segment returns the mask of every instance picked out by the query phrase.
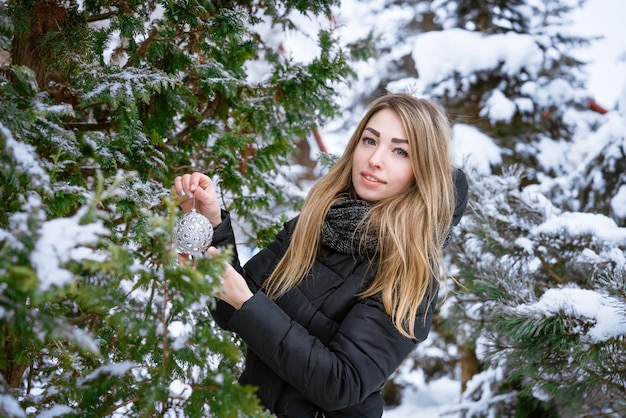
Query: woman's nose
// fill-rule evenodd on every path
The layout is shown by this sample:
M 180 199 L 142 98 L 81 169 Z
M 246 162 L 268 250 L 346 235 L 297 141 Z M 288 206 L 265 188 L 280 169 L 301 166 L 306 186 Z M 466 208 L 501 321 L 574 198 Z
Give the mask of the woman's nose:
M 378 168 L 382 167 L 383 161 L 383 156 L 381 151 L 382 151 L 380 147 L 377 147 L 372 153 L 370 156 L 369 161 L 368 161 L 370 166 L 374 168 Z

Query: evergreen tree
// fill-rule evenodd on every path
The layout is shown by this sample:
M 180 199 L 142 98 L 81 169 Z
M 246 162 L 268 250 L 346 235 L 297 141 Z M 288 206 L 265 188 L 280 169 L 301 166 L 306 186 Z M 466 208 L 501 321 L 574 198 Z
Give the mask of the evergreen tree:
M 519 172 L 507 172 L 503 176 L 483 176 L 472 185 L 473 210 L 466 218 L 460 232 L 463 239 L 455 244 L 462 288 L 449 302 L 450 311 L 446 325 L 455 330 L 464 329 L 467 339 L 475 344 L 478 356 L 487 367 L 468 382 L 462 403 L 465 416 L 562 416 L 622 416 L 626 411 L 626 349 L 626 229 L 618 227 L 613 220 L 600 214 L 563 211 L 553 205 L 533 187 L 521 188 Z
M 294 209 L 301 195 L 286 170 L 296 143 L 337 112 L 333 99 L 334 88 L 353 76 L 348 49 L 359 55 L 360 47 L 340 46 L 330 25 L 318 32 L 318 52 L 312 62 L 300 63 L 280 54 L 271 34 L 295 29 L 294 16 L 327 20 L 335 3 L 331 0 L 262 2 L 91 0 L 11 0 L 0 4 L 0 184 L 0 414 L 9 417 L 35 416 L 46 413 L 56 416 L 262 416 L 252 389 L 234 383 L 241 358 L 240 346 L 215 326 L 208 312 L 227 253 L 219 257 L 198 259 L 193 266 L 177 265 L 170 238 L 178 207 L 168 191 L 174 176 L 197 169 L 216 177 L 224 205 L 240 220 L 239 227 L 254 238 L 251 245 L 270 240 L 279 222 L 275 209 Z
M 495 140 L 498 145 L 506 149 L 504 165 L 516 164 L 524 166 L 528 181 L 537 182 L 537 172 L 555 175 L 551 167 L 543 167 L 536 157 L 541 141 L 570 142 L 574 133 L 570 113 L 587 110 L 587 98 L 582 89 L 584 82 L 580 70 L 583 64 L 572 55 L 575 49 L 589 44 L 589 39 L 574 35 L 566 29 L 567 15 L 577 6 L 570 2 L 552 1 L 538 2 L 522 0 L 492 0 L 470 1 L 445 0 L 439 3 L 439 20 L 444 28 L 463 31 L 460 36 L 471 36 L 476 34 L 493 39 L 517 39 L 516 46 L 527 50 L 515 51 L 527 61 L 515 64 L 494 60 L 469 76 L 454 71 L 444 74 L 430 88 L 442 101 L 447 110 L 460 122 L 470 123 Z M 585 1 L 579 0 L 578 7 Z
M 618 110 L 603 114 L 588 112 L 576 120 L 574 140 L 570 147 L 566 150 L 568 158 L 564 158 L 560 169 L 563 175 L 552 178 L 544 178 L 541 184 L 541 190 L 556 204 L 569 210 L 601 213 L 612 218 L 621 227 L 626 227 L 626 149 L 623 145 L 626 141 L 626 129 L 623 128 L 626 111 L 624 104 Z

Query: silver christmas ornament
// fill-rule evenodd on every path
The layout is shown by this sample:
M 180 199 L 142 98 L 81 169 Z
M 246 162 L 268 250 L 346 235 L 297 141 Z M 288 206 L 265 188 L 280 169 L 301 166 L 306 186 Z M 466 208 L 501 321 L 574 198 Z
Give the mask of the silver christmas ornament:
M 212 241 L 213 233 L 213 227 L 207 218 L 201 214 L 196 212 L 195 207 L 195 196 L 194 199 L 194 207 L 180 219 L 176 223 L 174 230 L 174 242 L 176 246 L 176 250 L 180 253 L 193 255 L 197 256 L 205 252 L 209 247 Z

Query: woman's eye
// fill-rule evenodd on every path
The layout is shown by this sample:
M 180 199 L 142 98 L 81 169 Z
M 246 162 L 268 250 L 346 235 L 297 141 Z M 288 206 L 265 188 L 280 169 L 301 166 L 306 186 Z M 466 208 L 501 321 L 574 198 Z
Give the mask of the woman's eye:
M 367 145 L 375 145 L 376 143 L 376 142 L 373 138 L 367 137 L 363 137 L 362 140 L 363 143 Z
M 408 151 L 402 148 L 397 148 L 393 151 L 397 156 L 402 157 L 408 157 Z

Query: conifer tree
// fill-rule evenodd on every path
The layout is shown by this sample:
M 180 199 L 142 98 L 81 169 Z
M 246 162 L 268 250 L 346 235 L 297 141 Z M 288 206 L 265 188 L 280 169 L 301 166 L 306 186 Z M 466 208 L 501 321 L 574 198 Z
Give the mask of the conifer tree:
M 584 63 L 574 57 L 575 49 L 589 44 L 590 39 L 575 35 L 564 27 L 568 22 L 568 14 L 576 7 L 574 3 L 557 1 L 536 2 L 521 0 L 492 0 L 470 1 L 445 0 L 439 3 L 440 23 L 448 29 L 455 28 L 485 36 L 518 36 L 528 41 L 527 46 L 538 52 L 514 72 L 502 62 L 473 74 L 471 79 L 451 73 L 437 82 L 439 86 L 431 86 L 435 95 L 440 96 L 446 109 L 461 122 L 468 122 L 492 138 L 511 154 L 504 159 L 505 165 L 515 164 L 526 166 L 527 181 L 537 181 L 536 171 L 550 174 L 551 167 L 543 167 L 535 158 L 538 142 L 543 141 L 570 141 L 574 133 L 567 115 L 573 111 L 581 111 L 587 109 L 587 98 L 582 92 L 584 81 L 579 70 Z M 497 116 L 505 105 L 514 109 L 508 117 Z
M 521 175 L 518 171 L 496 176 L 485 176 L 471 184 L 473 210 L 467 217 L 459 233 L 464 239 L 455 244 L 462 288 L 451 300 L 447 324 L 450 329 L 465 330 L 467 340 L 475 342 L 478 356 L 487 367 L 469 381 L 461 403 L 465 416 L 534 416 L 559 417 L 582 416 L 622 416 L 626 411 L 625 351 L 626 325 L 626 229 L 618 227 L 613 220 L 601 214 L 560 210 L 533 187 L 521 188 Z
M 216 177 L 224 206 L 240 221 L 239 227 L 260 243 L 270 239 L 280 221 L 272 210 L 294 208 L 301 194 L 284 172 L 296 142 L 337 111 L 332 97 L 336 86 L 351 78 L 349 47 L 339 45 L 330 26 L 318 32 L 318 52 L 312 62 L 300 63 L 280 54 L 271 35 L 285 29 L 297 30 L 292 17 L 328 18 L 334 5 L 332 0 L 259 2 L 92 0 L 11 0 L 0 4 L 0 347 L 0 415 L 14 418 L 44 414 L 73 417 L 118 416 L 263 416 L 251 388 L 235 384 L 241 357 L 240 345 L 216 328 L 208 312 L 228 250 L 220 257 L 197 259 L 194 265 L 178 265 L 170 237 L 178 209 L 168 190 L 175 176 L 195 169 Z

